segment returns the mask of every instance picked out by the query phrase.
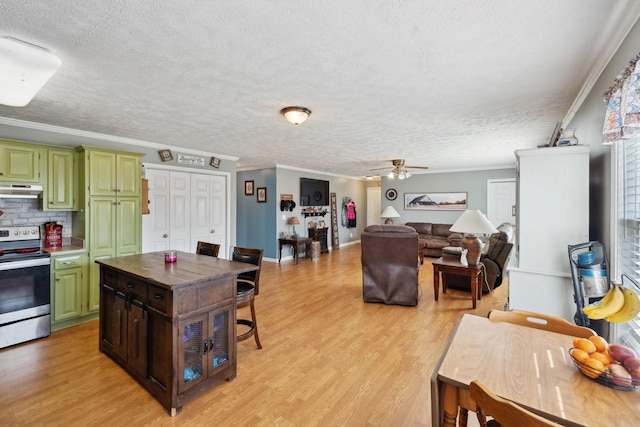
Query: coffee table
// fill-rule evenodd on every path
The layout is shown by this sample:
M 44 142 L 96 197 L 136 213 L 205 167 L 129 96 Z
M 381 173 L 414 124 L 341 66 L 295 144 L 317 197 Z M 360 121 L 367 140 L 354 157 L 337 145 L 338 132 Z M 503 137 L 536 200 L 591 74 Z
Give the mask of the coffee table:
M 484 281 L 484 269 L 482 264 L 463 266 L 458 259 L 446 258 L 446 259 L 442 257 L 433 262 L 434 276 L 434 296 L 436 301 L 438 300 L 440 276 L 440 272 L 470 277 L 471 281 L 471 287 L 472 305 L 475 310 L 476 307 L 476 300 L 480 300 L 482 295 L 481 288 L 482 284 Z M 446 293 L 446 281 L 443 277 L 442 283 L 443 293 Z

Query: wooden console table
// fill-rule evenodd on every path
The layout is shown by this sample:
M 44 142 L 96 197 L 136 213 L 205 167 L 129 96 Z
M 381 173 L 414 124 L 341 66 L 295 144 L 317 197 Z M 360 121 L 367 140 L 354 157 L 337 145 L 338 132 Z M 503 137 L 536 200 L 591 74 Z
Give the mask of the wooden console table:
M 282 251 L 283 246 L 288 245 L 292 246 L 294 254 L 295 263 L 298 264 L 299 260 L 299 250 L 300 246 L 304 246 L 305 254 L 306 257 L 309 257 L 312 238 L 279 238 L 279 262 L 281 261 Z
M 120 365 L 164 406 L 172 416 L 178 413 L 185 402 L 205 391 L 223 379 L 232 380 L 236 375 L 236 278 L 239 273 L 256 270 L 258 266 L 202 255 L 178 252 L 176 263 L 164 263 L 164 251 L 115 258 L 95 260 L 100 266 L 100 306 L 99 349 Z
M 482 264 L 464 266 L 456 259 L 446 259 L 442 257 L 433 262 L 434 276 L 434 296 L 436 301 L 438 300 L 440 276 L 440 272 L 470 277 L 471 281 L 471 287 L 472 305 L 475 310 L 476 306 L 476 299 L 480 300 L 482 295 L 482 285 L 484 281 L 484 270 Z M 443 277 L 442 283 L 443 293 L 446 293 L 446 281 Z

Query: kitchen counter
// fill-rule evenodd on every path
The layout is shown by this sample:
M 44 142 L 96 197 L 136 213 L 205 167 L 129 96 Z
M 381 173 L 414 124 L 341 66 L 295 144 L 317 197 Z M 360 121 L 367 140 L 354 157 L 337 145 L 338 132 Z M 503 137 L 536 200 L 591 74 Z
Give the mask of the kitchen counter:
M 70 254 L 83 253 L 87 250 L 84 246 L 84 241 L 85 240 L 71 237 L 69 244 L 64 244 L 60 247 L 56 248 L 43 248 L 43 252 L 49 253 L 53 256 L 70 255 Z

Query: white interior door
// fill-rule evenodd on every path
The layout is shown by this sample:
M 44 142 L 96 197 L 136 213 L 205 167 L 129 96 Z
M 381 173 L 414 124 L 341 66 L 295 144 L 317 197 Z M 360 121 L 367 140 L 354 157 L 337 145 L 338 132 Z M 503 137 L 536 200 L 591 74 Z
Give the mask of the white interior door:
M 506 222 L 513 224 L 516 222 L 515 210 L 516 202 L 516 179 L 488 180 L 487 195 L 487 218 L 496 226 Z
M 195 252 L 195 242 L 191 245 L 191 236 L 190 232 L 191 228 L 190 222 L 191 218 L 191 198 L 190 187 L 191 181 L 189 173 L 172 171 L 170 174 L 170 215 L 169 219 L 170 227 L 169 235 L 170 243 L 170 249 L 186 252 Z
M 381 187 L 367 187 L 367 226 L 372 225 L 381 224 L 380 212 L 381 214 Z
M 170 249 L 194 253 L 198 240 L 221 244 L 219 256 L 226 258 L 229 242 L 229 190 L 228 175 L 184 172 L 180 170 L 159 168 L 147 165 L 145 175 L 149 182 L 150 215 L 143 215 L 142 221 L 143 225 L 142 248 L 143 252 L 162 251 Z
M 193 245 L 196 245 L 197 241 L 203 241 L 212 243 L 216 243 L 221 245 L 219 257 L 226 257 L 226 180 L 225 176 L 214 176 L 199 174 L 191 174 L 191 240 Z
M 142 253 L 160 251 L 164 251 L 169 249 L 169 231 L 170 227 L 169 220 L 169 172 L 151 169 L 146 169 L 145 176 L 149 184 L 149 209 L 150 213 L 146 215 L 142 215 Z

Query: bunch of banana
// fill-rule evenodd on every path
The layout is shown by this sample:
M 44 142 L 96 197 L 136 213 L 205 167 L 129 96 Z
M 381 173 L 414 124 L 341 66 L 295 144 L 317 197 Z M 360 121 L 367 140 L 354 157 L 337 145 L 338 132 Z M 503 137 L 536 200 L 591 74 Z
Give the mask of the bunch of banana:
M 636 317 L 640 312 L 640 299 L 637 294 L 630 289 L 622 287 L 618 285 L 613 285 L 602 299 L 583 308 L 583 312 L 591 319 L 597 320 L 602 319 L 615 323 L 621 323 L 629 321 Z

